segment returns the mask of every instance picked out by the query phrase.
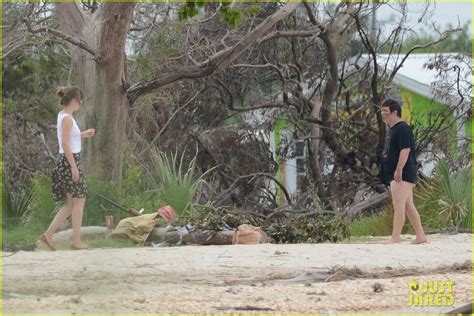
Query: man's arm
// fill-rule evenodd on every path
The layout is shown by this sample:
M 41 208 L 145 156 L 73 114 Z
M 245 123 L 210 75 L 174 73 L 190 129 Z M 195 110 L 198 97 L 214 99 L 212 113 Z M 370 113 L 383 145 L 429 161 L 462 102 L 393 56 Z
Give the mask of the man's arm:
M 394 178 L 395 181 L 398 182 L 402 181 L 402 171 L 408 159 L 410 151 L 410 148 L 405 148 L 400 151 L 400 152 L 397 166 L 395 171 Z

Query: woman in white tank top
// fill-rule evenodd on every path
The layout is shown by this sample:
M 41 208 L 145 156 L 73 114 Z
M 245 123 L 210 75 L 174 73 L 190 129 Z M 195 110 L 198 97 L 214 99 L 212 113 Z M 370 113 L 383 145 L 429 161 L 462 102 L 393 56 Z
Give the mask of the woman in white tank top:
M 78 87 L 59 87 L 56 93 L 63 107 L 62 111 L 58 113 L 57 124 L 57 134 L 59 146 L 59 156 L 53 169 L 52 180 L 53 198 L 57 201 L 66 200 L 65 206 L 59 210 L 46 232 L 39 238 L 52 250 L 56 250 L 52 243 L 52 237 L 54 233 L 70 215 L 72 219 L 73 235 L 71 249 L 78 250 L 89 248 L 86 244 L 81 241 L 80 230 L 87 191 L 87 186 L 85 182 L 80 162 L 81 138 L 91 137 L 95 135 L 95 130 L 91 129 L 81 132 L 72 114 L 81 108 L 83 93 Z

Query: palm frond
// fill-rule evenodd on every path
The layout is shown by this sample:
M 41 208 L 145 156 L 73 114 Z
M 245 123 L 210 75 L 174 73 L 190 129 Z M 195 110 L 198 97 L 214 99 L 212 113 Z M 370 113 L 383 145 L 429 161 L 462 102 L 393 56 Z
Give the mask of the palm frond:
M 153 178 L 151 182 L 153 183 L 154 189 L 150 191 L 153 194 L 157 194 L 159 199 L 163 202 L 172 206 L 178 216 L 182 215 L 186 211 L 194 209 L 191 206 L 193 202 L 195 195 L 201 184 L 206 183 L 203 179 L 207 173 L 213 169 L 209 170 L 195 180 L 196 162 L 197 155 L 186 166 L 184 160 L 185 152 L 178 158 L 178 153 L 176 152 L 168 156 L 162 153 L 154 161 L 154 172 L 151 173 Z

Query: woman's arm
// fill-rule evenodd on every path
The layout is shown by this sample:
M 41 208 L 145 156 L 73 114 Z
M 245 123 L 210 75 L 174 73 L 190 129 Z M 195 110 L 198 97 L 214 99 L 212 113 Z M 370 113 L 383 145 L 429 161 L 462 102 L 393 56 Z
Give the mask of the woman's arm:
M 81 138 L 86 138 L 93 137 L 95 133 L 95 129 L 89 129 L 83 132 L 81 132 Z

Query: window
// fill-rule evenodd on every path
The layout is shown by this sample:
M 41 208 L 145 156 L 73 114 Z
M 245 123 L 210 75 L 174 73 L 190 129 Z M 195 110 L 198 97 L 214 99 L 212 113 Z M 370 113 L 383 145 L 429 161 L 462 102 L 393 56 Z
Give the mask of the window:
M 296 185 L 297 191 L 305 190 L 307 180 L 306 177 L 307 173 L 306 172 L 306 144 L 303 140 L 299 140 L 295 142 L 295 154 L 296 166 L 297 178 Z

